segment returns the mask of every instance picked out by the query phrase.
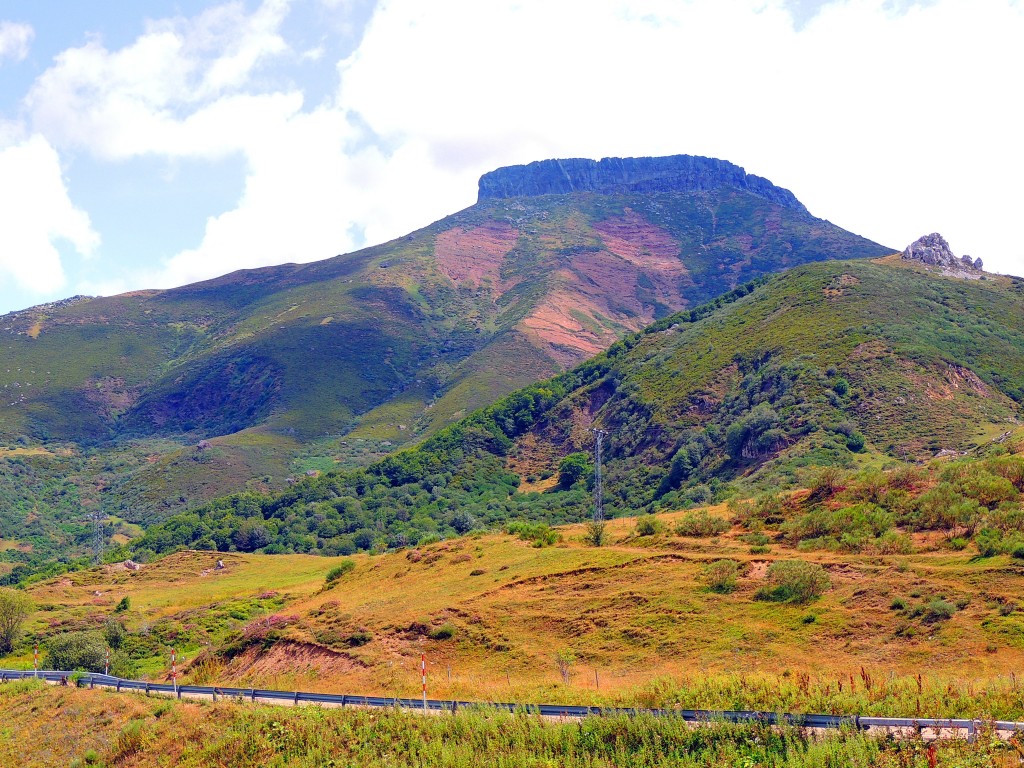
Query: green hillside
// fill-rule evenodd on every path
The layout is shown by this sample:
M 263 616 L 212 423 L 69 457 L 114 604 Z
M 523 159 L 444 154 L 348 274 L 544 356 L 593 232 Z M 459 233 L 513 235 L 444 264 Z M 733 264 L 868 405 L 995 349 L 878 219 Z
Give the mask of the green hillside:
M 891 257 L 878 261 L 832 262 L 796 267 L 756 288 L 740 288 L 706 306 L 667 317 L 565 374 L 519 391 L 437 433 L 419 447 L 395 454 L 367 468 L 308 480 L 280 495 L 249 494 L 222 499 L 154 528 L 135 545 L 140 551 L 163 551 L 183 546 L 333 553 L 400 545 L 521 517 L 552 522 L 583 519 L 590 511 L 586 466 L 575 485 L 556 484 L 563 460 L 592 448 L 591 427 L 609 430 L 605 474 L 608 513 L 620 516 L 810 485 L 822 466 L 854 473 L 893 469 L 945 455 L 990 456 L 1006 448 L 998 441 L 1019 426 L 1024 383 L 1024 280 L 991 276 L 976 281 L 943 277 Z M 1003 502 L 1017 504 L 1017 492 L 962 492 L 966 482 L 935 477 L 919 489 L 947 482 L 950 504 L 976 502 L 992 513 Z M 884 510 L 895 518 L 923 516 L 914 493 L 912 505 Z M 983 480 L 1003 487 L 994 467 L 968 461 Z M 770 518 L 771 497 L 761 511 Z
M 811 216 L 790 194 L 725 163 L 689 158 L 704 170 L 698 185 L 673 177 L 651 192 L 625 186 L 561 194 L 526 193 L 513 197 L 484 197 L 474 206 L 391 243 L 314 263 L 249 270 L 173 290 L 136 292 L 107 298 L 78 297 L 1 317 L 0 442 L 0 472 L 13 477 L 29 465 L 37 486 L 73 486 L 57 503 L 17 483 L 4 490 L 5 538 L 20 542 L 19 526 L 37 518 L 48 532 L 34 544 L 37 555 L 48 546 L 75 553 L 89 532 L 80 523 L 89 508 L 99 508 L 132 523 L 146 524 L 229 492 L 278 492 L 304 473 L 365 465 L 404 444 L 420 440 L 500 396 L 571 367 L 658 318 L 702 302 L 762 274 L 825 259 L 878 256 L 889 250 Z M 13 563 L 29 557 L 25 552 L 5 555 Z M 657 175 L 661 160 L 648 161 Z

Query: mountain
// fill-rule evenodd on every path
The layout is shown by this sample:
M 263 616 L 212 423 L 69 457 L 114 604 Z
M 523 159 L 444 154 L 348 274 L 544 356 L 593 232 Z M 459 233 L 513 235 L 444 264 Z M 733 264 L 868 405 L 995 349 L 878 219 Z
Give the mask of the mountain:
M 724 161 L 680 156 L 664 158 L 549 161 L 494 171 L 481 178 L 478 204 L 392 242 L 318 262 L 247 270 L 177 289 L 138 291 L 106 298 L 76 297 L 3 316 L 0 421 L 1 461 L 25 476 L 3 492 L 8 503 L 0 534 L 17 538 L 18 527 L 31 517 L 46 528 L 34 541 L 37 547 L 60 530 L 46 512 L 59 506 L 66 534 L 80 540 L 88 533 L 75 522 L 80 506 L 97 505 L 129 522 L 146 522 L 228 491 L 281 489 L 289 475 L 368 463 L 401 444 L 422 438 L 502 395 L 571 367 L 660 317 L 696 305 L 759 275 L 820 260 L 877 256 L 891 251 L 810 215 L 791 193 Z
M 894 256 L 879 259 L 802 265 L 755 285 L 741 287 L 707 305 L 666 317 L 568 372 L 512 394 L 433 435 L 420 446 L 391 455 L 367 469 L 312 479 L 280 495 L 224 498 L 152 529 L 134 545 L 142 552 L 189 546 L 245 549 L 257 541 L 276 550 L 339 552 L 402 544 L 524 517 L 551 523 L 582 519 L 591 513 L 590 495 L 583 482 L 596 428 L 608 432 L 603 468 L 607 510 L 612 516 L 667 509 L 810 484 L 820 466 L 844 471 L 904 467 L 941 456 L 971 455 L 993 449 L 1020 425 L 1024 400 L 1024 280 L 974 272 L 971 279 L 942 276 L 942 269 Z M 963 504 L 995 508 L 1004 496 L 962 494 L 954 488 L 942 504 L 956 510 Z M 970 470 L 1002 487 L 986 465 Z M 917 514 L 906 504 L 889 510 L 894 516 Z

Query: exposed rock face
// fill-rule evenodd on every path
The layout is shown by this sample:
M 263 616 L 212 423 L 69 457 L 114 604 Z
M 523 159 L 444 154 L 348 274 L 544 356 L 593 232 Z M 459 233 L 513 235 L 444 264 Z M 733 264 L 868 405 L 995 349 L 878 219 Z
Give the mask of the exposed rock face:
M 689 155 L 677 155 L 657 158 L 605 158 L 599 161 L 578 158 L 546 160 L 523 165 L 504 167 L 483 175 L 479 182 L 479 200 L 577 192 L 593 192 L 606 194 L 703 191 L 728 186 L 743 190 L 788 208 L 806 212 L 805 208 L 790 191 L 776 186 L 766 179 L 745 172 L 743 168 L 723 160 Z
M 906 248 L 902 255 L 902 259 L 919 261 L 925 264 L 937 266 L 956 272 L 966 270 L 981 271 L 983 264 L 981 258 L 973 260 L 966 254 L 960 258 L 955 257 L 945 239 L 939 233 L 933 233 L 920 238 Z

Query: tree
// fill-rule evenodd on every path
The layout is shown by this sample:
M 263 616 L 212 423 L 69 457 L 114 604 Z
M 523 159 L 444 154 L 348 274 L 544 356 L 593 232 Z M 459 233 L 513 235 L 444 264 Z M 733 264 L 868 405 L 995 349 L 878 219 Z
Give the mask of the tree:
M 0 653 L 6 654 L 13 650 L 15 644 L 20 636 L 23 624 L 27 618 L 34 610 L 34 604 L 30 597 L 21 591 L 5 588 L 0 588 Z
M 577 452 L 568 455 L 559 463 L 559 485 L 567 489 L 571 487 L 577 482 L 593 473 L 593 466 L 590 462 L 588 454 L 584 452 Z

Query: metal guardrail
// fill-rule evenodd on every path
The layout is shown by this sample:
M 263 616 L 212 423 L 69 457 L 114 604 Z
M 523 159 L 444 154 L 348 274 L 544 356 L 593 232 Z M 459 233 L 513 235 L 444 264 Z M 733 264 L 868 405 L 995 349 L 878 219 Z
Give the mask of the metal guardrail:
M 550 717 L 579 719 L 584 717 L 613 715 L 675 717 L 694 723 L 721 721 L 737 723 L 759 722 L 771 725 L 785 724 L 812 728 L 833 729 L 848 727 L 863 730 L 874 728 L 964 732 L 970 737 L 986 726 L 998 731 L 1024 732 L 1024 722 L 937 718 L 893 718 L 850 715 L 804 714 L 738 710 L 710 710 L 615 708 L 553 704 L 524 704 L 492 702 L 381 697 L 233 687 L 179 685 L 129 680 L 108 675 L 60 671 L 0 670 L 0 682 L 36 678 L 49 682 L 66 682 L 74 675 L 79 686 L 112 688 L 118 691 L 135 691 L 183 696 L 209 696 L 215 701 L 222 698 L 269 702 L 314 703 L 347 706 L 412 709 L 454 713 L 462 708 L 483 707 Z

